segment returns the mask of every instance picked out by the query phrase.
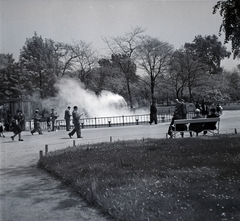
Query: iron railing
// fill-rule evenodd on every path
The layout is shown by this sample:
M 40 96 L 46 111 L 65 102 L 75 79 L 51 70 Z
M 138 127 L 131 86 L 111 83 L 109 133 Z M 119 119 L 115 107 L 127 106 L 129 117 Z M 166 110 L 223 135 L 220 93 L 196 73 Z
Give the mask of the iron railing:
M 84 118 L 81 119 L 81 127 L 84 128 L 93 128 L 108 127 L 125 126 L 136 125 L 140 125 L 149 124 L 150 119 L 150 115 L 148 114 L 141 114 L 137 115 L 128 115 L 105 117 Z M 158 123 L 170 122 L 172 118 L 172 115 L 168 114 L 157 115 Z M 56 127 L 59 131 L 60 130 L 66 129 L 66 125 L 65 120 L 61 119 L 62 120 L 56 120 Z M 32 119 L 31 121 L 26 121 L 25 124 L 25 130 L 30 130 L 34 128 L 34 124 Z M 47 130 L 47 122 L 41 122 L 41 126 L 42 130 Z M 187 118 L 192 118 L 194 114 L 193 112 L 189 112 L 187 116 Z M 73 125 L 71 121 L 71 128 L 73 128 Z

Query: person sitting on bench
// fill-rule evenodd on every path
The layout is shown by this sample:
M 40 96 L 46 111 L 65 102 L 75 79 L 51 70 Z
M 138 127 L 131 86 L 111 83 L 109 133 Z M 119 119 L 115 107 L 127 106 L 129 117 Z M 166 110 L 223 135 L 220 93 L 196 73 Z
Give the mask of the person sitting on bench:
M 191 130 L 195 132 L 196 134 L 197 137 L 198 135 L 198 133 L 202 132 L 204 129 L 204 124 L 202 123 L 191 123 L 189 126 L 189 130 Z M 196 115 L 191 119 L 196 119 L 203 118 L 203 117 L 200 112 L 201 112 L 200 109 L 196 109 L 195 112 Z M 190 134 L 191 138 L 193 134 L 192 133 L 191 131 Z
M 217 121 L 215 122 L 209 122 L 204 124 L 204 135 L 207 134 L 207 130 L 214 130 L 216 129 L 216 125 Z M 216 109 L 214 108 L 213 107 L 210 111 L 210 115 L 207 116 L 207 118 L 217 118 L 220 116 L 216 114 Z

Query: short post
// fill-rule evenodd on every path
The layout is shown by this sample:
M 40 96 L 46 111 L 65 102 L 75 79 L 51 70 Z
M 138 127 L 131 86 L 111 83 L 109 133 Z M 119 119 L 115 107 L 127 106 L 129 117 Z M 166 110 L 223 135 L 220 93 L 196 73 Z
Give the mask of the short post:
M 235 134 L 237 134 L 237 129 L 235 127 Z
M 136 122 L 136 125 L 138 125 L 139 117 L 140 116 L 136 116 L 135 118 Z
M 43 151 L 41 150 L 39 151 L 40 159 L 42 159 L 43 155 Z
M 45 155 L 47 155 L 48 151 L 48 145 L 46 143 L 45 148 Z
M 75 140 L 73 140 L 73 145 L 75 148 Z
M 82 128 L 84 128 L 84 120 L 83 119 L 79 120 L 81 121 Z
M 110 135 L 110 143 L 112 143 L 112 137 Z
M 162 118 L 162 122 L 166 121 L 165 120 L 165 116 L 160 117 Z

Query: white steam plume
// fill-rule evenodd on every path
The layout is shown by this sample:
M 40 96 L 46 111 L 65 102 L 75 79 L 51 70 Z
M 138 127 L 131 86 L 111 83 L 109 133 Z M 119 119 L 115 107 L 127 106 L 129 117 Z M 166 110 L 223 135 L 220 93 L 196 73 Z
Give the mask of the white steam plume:
M 103 91 L 98 97 L 94 92 L 84 89 L 83 85 L 75 80 L 71 79 L 61 79 L 54 85 L 58 90 L 58 94 L 56 98 L 50 100 L 50 99 L 45 100 L 42 102 L 42 106 L 49 111 L 53 108 L 58 112 L 60 119 L 63 119 L 63 115 L 65 110 L 69 106 L 71 107 L 71 111 L 73 110 L 73 106 L 78 106 L 79 110 L 84 113 L 83 117 L 105 117 L 112 116 L 129 115 L 133 114 L 127 106 L 127 104 L 123 97 L 117 94 L 107 91 Z

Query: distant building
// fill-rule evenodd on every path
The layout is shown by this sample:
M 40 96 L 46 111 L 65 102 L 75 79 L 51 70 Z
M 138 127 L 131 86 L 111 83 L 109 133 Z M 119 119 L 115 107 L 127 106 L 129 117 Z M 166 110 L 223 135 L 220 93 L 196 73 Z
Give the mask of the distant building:
M 20 109 L 22 110 L 25 116 L 26 120 L 27 120 L 31 119 L 32 113 L 32 104 L 30 101 L 19 98 L 12 98 L 8 99 L 0 99 L 0 116 L 1 120 L 11 120 L 9 119 L 10 115 L 11 117 L 15 115 L 17 110 Z

